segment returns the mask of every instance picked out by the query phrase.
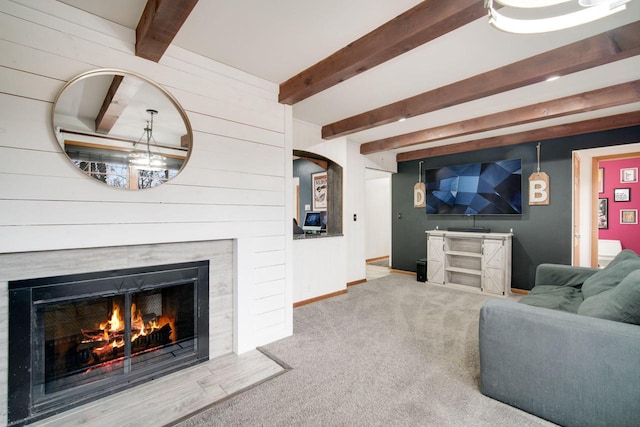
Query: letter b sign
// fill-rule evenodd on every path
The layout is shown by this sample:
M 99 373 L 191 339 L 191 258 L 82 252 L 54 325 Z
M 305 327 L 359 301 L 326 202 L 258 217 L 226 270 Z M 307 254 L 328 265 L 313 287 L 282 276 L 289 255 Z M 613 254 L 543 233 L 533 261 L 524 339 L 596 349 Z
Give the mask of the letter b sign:
M 549 205 L 549 195 L 550 191 L 549 182 L 549 178 L 547 174 L 543 172 L 536 172 L 529 177 L 529 205 Z

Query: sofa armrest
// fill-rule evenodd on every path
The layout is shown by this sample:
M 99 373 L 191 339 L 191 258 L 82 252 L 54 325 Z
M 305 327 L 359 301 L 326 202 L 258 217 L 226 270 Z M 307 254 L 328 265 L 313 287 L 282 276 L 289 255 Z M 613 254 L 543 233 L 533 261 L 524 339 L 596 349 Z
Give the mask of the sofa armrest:
M 479 337 L 480 365 L 481 369 L 480 384 L 483 394 L 558 424 L 568 426 L 595 426 L 599 425 L 634 426 L 640 425 L 640 343 L 640 326 L 606 320 L 500 300 L 489 300 L 483 306 L 480 313 Z
M 597 272 L 599 269 L 585 267 L 581 267 L 558 264 L 547 264 L 549 263 L 537 265 L 535 277 L 535 286 L 540 285 L 571 286 L 581 285 L 585 280 Z

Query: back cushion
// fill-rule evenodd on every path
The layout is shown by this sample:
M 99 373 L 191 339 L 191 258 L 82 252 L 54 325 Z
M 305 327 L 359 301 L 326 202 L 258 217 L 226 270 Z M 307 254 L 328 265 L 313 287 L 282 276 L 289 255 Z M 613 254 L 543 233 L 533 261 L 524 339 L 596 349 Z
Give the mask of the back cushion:
M 583 282 L 582 293 L 585 300 L 600 293 L 613 288 L 621 282 L 627 275 L 633 271 L 640 269 L 640 257 L 633 250 L 622 250 L 611 262 L 606 268 L 596 273 Z
M 616 287 L 585 299 L 578 309 L 578 314 L 640 325 L 640 270 L 636 270 L 627 275 Z

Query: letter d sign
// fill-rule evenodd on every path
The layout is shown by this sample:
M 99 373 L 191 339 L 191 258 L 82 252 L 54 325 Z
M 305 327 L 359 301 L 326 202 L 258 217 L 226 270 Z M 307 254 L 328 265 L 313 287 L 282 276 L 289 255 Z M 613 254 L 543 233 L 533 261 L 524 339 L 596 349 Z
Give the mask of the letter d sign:
M 423 183 L 417 183 L 414 187 L 414 207 L 417 208 L 421 208 L 426 207 L 426 191 L 425 184 Z

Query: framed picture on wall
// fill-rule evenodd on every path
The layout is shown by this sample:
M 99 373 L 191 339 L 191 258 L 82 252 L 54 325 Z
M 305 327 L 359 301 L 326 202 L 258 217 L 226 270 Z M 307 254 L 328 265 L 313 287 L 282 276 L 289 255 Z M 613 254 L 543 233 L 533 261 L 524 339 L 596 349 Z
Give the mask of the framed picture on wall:
M 599 168 L 598 171 L 598 191 L 599 193 L 603 193 L 604 191 L 604 168 Z
M 634 183 L 638 182 L 638 169 L 637 167 L 635 168 L 622 168 L 620 171 L 620 182 L 623 183 Z
M 630 188 L 615 188 L 614 191 L 614 201 L 619 202 L 626 202 L 630 201 Z
M 600 198 L 598 206 L 598 229 L 608 229 L 608 198 Z
M 624 209 L 620 211 L 620 223 L 623 224 L 638 224 L 637 211 L 637 209 Z
M 327 207 L 328 186 L 327 177 L 327 172 L 321 172 L 312 174 L 311 178 L 312 186 L 312 211 L 326 211 Z

